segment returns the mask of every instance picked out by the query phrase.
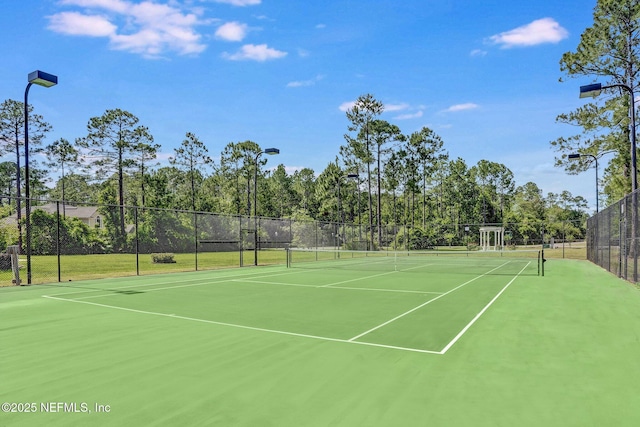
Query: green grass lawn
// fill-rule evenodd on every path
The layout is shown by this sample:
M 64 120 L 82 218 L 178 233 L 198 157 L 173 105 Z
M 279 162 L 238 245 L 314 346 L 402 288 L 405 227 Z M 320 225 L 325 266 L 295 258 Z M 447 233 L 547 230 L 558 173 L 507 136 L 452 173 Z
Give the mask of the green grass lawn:
M 93 254 L 91 255 L 61 255 L 60 260 L 61 282 L 80 280 L 129 276 L 136 275 L 136 254 Z M 175 263 L 153 263 L 150 254 L 138 254 L 138 266 L 140 275 L 194 271 L 196 267 L 196 258 L 194 253 L 180 254 L 174 254 Z M 48 256 L 32 256 L 32 284 L 58 282 L 58 258 L 54 255 Z M 198 256 L 198 270 L 207 270 L 221 268 L 239 267 L 240 257 L 239 252 L 200 252 Z M 260 265 L 285 264 L 286 256 L 284 250 L 264 250 L 259 252 L 259 261 Z M 11 286 L 12 272 L 6 271 L 0 271 L 0 286 Z M 26 283 L 26 257 L 21 255 L 21 280 Z M 245 254 L 245 264 L 253 264 L 254 258 L 254 253 L 248 250 Z
M 273 267 L 221 270 L 110 279 L 0 289 L 0 336 L 4 362 L 0 370 L 0 398 L 16 410 L 33 409 L 32 413 L 0 412 L 1 426 L 204 425 L 227 426 L 640 426 L 640 374 L 637 357 L 640 352 L 640 290 L 585 261 L 549 260 L 545 277 L 511 272 L 519 269 L 497 264 L 489 274 L 462 274 L 459 267 L 440 274 L 436 263 L 405 271 L 316 269 Z

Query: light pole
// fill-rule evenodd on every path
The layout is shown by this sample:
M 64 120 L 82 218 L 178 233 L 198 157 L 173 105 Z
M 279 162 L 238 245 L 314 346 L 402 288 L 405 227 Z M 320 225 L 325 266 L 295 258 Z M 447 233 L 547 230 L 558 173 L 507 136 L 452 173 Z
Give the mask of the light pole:
M 596 208 L 595 225 L 596 223 L 595 237 L 593 240 L 595 247 L 595 260 L 596 264 L 599 264 L 599 256 L 598 252 L 599 242 L 599 220 L 598 216 L 599 208 L 598 168 L 598 159 L 596 156 L 589 154 L 582 154 L 577 153 L 573 154 L 569 154 L 568 157 L 569 160 L 573 160 L 578 159 L 582 157 L 589 157 L 593 158 L 595 162 L 595 166 L 596 174 L 595 173 L 596 181 Z M 564 250 L 564 242 L 563 244 L 563 252 Z
M 275 155 L 279 154 L 280 150 L 277 148 L 266 148 L 265 150 L 260 152 L 256 154 L 254 161 L 255 168 L 254 171 L 254 265 L 257 266 L 258 264 L 258 230 L 257 207 L 257 193 L 258 159 L 262 154 Z
M 338 221 L 337 246 L 339 250 L 342 242 L 346 240 L 346 226 L 344 218 L 341 200 L 341 182 L 344 176 L 345 178 L 350 179 L 358 178 L 360 176 L 358 174 L 350 173 L 346 175 L 344 175 L 341 172 L 338 176 L 337 184 L 338 198 Z M 360 209 L 360 200 L 358 197 L 358 210 Z M 340 234 L 340 228 L 342 228 L 342 232 Z M 358 191 L 358 196 L 361 194 Z M 358 215 L 360 216 L 360 212 Z
M 336 246 L 339 250 L 341 246 L 341 236 L 340 229 L 343 224 L 341 206 L 341 190 L 342 172 L 338 177 L 337 183 L 338 201 L 338 217 L 337 222 L 338 224 L 336 232 Z M 339 252 L 338 255 L 339 257 Z
M 595 168 L 596 174 L 595 172 L 596 182 L 596 215 L 599 211 L 599 204 L 598 173 L 598 159 L 596 156 L 589 154 L 581 154 L 575 153 L 577 154 L 569 154 L 568 157 L 569 160 L 573 160 L 578 159 L 582 157 L 590 157 L 594 159 L 595 163 Z
M 360 194 L 361 194 L 359 186 L 360 182 L 359 181 L 359 174 L 357 173 L 349 173 L 347 176 L 348 179 L 352 179 L 356 180 L 357 185 L 358 197 L 358 219 L 359 237 L 358 237 L 360 241 L 362 240 L 361 233 L 361 217 Z
M 25 90 L 24 101 L 24 135 L 25 141 L 24 145 L 25 155 L 25 206 L 26 228 L 27 273 L 27 284 L 31 284 L 32 279 L 31 262 L 31 235 L 30 212 L 30 186 L 29 163 L 29 147 L 28 124 L 29 113 L 28 106 L 28 95 L 31 85 L 36 84 L 45 87 L 50 87 L 56 85 L 58 81 L 57 76 L 37 70 L 28 74 L 28 83 Z
M 625 84 L 615 84 L 603 86 L 600 82 L 580 87 L 580 98 L 591 97 L 596 97 L 600 94 L 602 90 L 610 88 L 621 88 L 628 92 L 630 99 L 630 117 L 631 149 L 632 204 L 631 223 L 631 255 L 633 259 L 633 281 L 637 283 L 638 275 L 637 242 L 637 196 L 636 192 L 637 188 L 637 174 L 636 151 L 636 134 L 635 111 L 635 102 L 633 88 Z M 625 278 L 626 276 L 626 260 L 625 262 Z

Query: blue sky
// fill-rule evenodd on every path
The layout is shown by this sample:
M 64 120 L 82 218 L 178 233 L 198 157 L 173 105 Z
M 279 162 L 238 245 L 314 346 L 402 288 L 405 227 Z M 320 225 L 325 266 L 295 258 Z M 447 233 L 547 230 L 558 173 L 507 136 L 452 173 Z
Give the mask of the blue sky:
M 46 142 L 63 137 L 71 140 L 85 135 L 88 118 L 102 115 L 107 109 L 120 108 L 135 114 L 162 146 L 161 159 L 167 159 L 189 131 L 197 134 L 216 158 L 227 143 L 248 140 L 281 150 L 281 156 L 269 158 L 269 167 L 282 162 L 290 171 L 308 166 L 319 173 L 336 157 L 348 125 L 344 110 L 361 94 L 371 93 L 386 106 L 381 118 L 398 125 L 405 135 L 427 126 L 440 135 L 451 158 L 462 157 L 470 168 L 482 159 L 503 163 L 514 172 L 518 186 L 533 180 L 546 193 L 567 190 L 587 198 L 592 210 L 595 205 L 595 175 L 592 170 L 573 177 L 552 166 L 555 158 L 548 142 L 575 130 L 555 122 L 555 117 L 582 104 L 577 89 L 592 80 L 572 79 L 559 83 L 561 54 L 575 50 L 584 29 L 591 25 L 595 0 L 532 1 L 506 0 L 304 0 L 11 0 L 2 3 L 0 48 L 4 58 L 0 73 L 0 99 L 23 99 L 28 73 L 37 69 L 59 76 L 59 85 L 49 89 L 33 87 L 28 99 L 54 128 Z

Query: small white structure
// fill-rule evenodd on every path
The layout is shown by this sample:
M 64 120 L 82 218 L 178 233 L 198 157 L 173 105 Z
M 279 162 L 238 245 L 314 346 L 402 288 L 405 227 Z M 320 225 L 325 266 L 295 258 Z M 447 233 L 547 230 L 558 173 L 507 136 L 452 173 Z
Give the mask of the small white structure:
M 486 226 L 479 229 L 480 233 L 480 246 L 483 251 L 492 250 L 501 250 L 504 246 L 504 227 L 492 226 Z M 491 238 L 493 233 L 493 239 Z

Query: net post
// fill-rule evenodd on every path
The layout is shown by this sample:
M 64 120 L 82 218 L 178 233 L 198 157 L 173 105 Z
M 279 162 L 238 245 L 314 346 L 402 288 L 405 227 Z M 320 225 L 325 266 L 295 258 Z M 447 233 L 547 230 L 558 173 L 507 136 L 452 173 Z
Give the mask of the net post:
M 289 247 L 285 248 L 286 252 L 286 268 L 290 268 L 291 266 L 291 255 Z
M 545 277 L 544 276 L 544 266 L 546 259 L 544 257 L 544 249 L 542 249 L 541 252 L 541 276 Z

